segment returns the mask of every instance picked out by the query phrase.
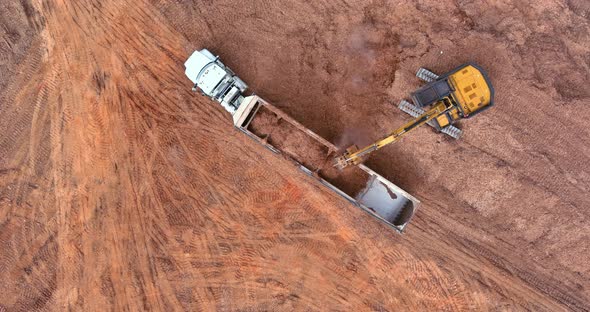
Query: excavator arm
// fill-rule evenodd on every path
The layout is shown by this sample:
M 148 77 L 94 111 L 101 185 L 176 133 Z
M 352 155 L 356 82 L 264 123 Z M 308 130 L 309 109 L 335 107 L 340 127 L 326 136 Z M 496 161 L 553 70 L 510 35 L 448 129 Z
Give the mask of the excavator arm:
M 446 101 L 440 101 L 432 106 L 430 109 L 401 127 L 395 130 L 387 136 L 359 150 L 355 145 L 349 147 L 343 155 L 336 157 L 334 166 L 343 169 L 350 165 L 355 165 L 359 164 L 364 156 L 383 147 L 399 140 L 403 136 L 413 130 L 445 113 L 453 107 L 451 104 L 447 104 Z

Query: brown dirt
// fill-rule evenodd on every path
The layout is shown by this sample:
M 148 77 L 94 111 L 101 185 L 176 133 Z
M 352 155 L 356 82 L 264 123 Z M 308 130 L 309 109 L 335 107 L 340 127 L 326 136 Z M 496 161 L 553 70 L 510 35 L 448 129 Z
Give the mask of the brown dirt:
M 262 139 L 266 139 L 268 143 L 275 147 L 310 170 L 315 172 L 322 178 L 334 185 L 353 198 L 362 190 L 364 189 L 369 178 L 368 174 L 357 167 L 351 167 L 349 170 L 341 171 L 333 167 L 333 160 L 334 154 L 330 154 L 330 149 L 287 121 L 281 118 L 264 106 L 261 106 L 248 126 L 248 130 Z
M 317 171 L 324 167 L 329 166 L 331 161 L 329 153 L 329 148 L 314 139 L 292 124 L 278 116 L 262 105 L 249 125 L 248 130 L 260 137 L 267 140 L 268 143 L 280 150 L 312 171 Z
M 57 310 L 412 310 L 530 310 L 535 311 L 590 310 L 590 211 L 590 153 L 589 104 L 590 42 L 587 1 L 541 0 L 532 5 L 518 0 L 473 2 L 457 1 L 203 1 L 33 1 L 3 2 L 0 19 L 0 311 Z M 362 129 L 374 139 L 409 119 L 392 105 L 420 85 L 413 75 L 420 65 L 441 73 L 471 59 L 488 70 L 496 90 L 496 107 L 461 125 L 466 135 L 456 143 L 425 127 L 369 158 L 368 165 L 422 200 L 422 205 L 403 237 L 338 196 L 313 183 L 297 169 L 232 128 L 230 118 L 218 105 L 192 93 L 182 65 L 190 51 L 206 46 L 216 53 L 257 93 L 333 143 L 348 129 Z
M 365 188 L 369 179 L 369 174 L 357 167 L 351 167 L 341 171 L 334 167 L 330 166 L 326 166 L 319 172 L 319 176 L 334 185 L 353 198 L 356 198 L 359 192 Z

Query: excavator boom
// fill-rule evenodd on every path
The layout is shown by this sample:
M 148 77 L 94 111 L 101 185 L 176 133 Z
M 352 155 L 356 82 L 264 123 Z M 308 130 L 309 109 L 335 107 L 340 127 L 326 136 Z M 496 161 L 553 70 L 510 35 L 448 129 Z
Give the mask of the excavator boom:
M 445 101 L 440 101 L 434 105 L 424 113 L 394 131 L 387 136 L 359 150 L 354 145 L 348 149 L 343 155 L 336 158 L 334 166 L 343 169 L 348 166 L 358 164 L 362 159 L 362 157 L 385 146 L 398 141 L 401 137 L 410 132 L 410 131 L 423 125 L 445 113 L 453 106 L 447 105 Z

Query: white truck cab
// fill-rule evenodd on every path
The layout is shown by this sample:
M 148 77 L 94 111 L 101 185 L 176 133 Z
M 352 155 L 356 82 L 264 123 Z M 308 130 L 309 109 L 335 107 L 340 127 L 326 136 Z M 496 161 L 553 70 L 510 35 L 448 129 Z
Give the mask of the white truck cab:
M 185 63 L 185 74 L 194 84 L 193 91 L 199 90 L 203 94 L 218 102 L 229 112 L 233 115 L 243 100 L 243 92 L 247 89 L 247 85 L 219 60 L 219 59 L 206 49 L 194 52 Z

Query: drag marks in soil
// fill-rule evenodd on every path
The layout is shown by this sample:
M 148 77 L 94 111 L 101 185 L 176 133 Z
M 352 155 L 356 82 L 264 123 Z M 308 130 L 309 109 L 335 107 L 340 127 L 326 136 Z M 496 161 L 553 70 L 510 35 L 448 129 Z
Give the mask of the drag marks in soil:
M 176 3 L 78 1 L 74 3 L 43 1 L 41 14 L 47 26 L 42 35 L 49 57 L 33 53 L 22 63 L 24 81 L 13 82 L 1 96 L 0 133 L 10 133 L 0 138 L 0 246 L 6 246 L 0 258 L 0 285 L 15 292 L 0 295 L 3 309 L 97 309 L 136 310 L 159 309 L 213 310 L 374 309 L 471 310 L 483 307 L 512 307 L 537 310 L 585 309 L 579 290 L 567 288 L 531 269 L 507 247 L 517 247 L 512 229 L 495 235 L 496 228 L 474 231 L 487 221 L 476 212 L 496 197 L 475 198 L 463 193 L 458 200 L 449 195 L 463 186 L 442 181 L 433 192 L 418 192 L 426 203 L 403 239 L 322 186 L 231 127 L 231 121 L 220 106 L 190 92 L 190 83 L 182 74 L 182 62 L 194 48 L 208 47 L 227 58 L 228 64 L 253 85 L 261 84 L 299 120 L 328 134 L 339 133 L 344 124 L 358 123 L 358 112 L 368 115 L 382 111 L 374 98 L 399 81 L 397 73 L 422 52 L 424 58 L 451 39 L 438 40 L 431 28 L 449 13 L 425 3 L 382 10 L 391 3 L 378 1 L 366 7 L 317 3 L 300 5 L 266 2 L 242 4 L 238 13 L 233 2 L 190 4 L 184 9 Z M 555 154 L 536 154 L 537 158 L 516 164 L 514 157 L 486 145 L 469 145 L 469 149 L 457 151 L 460 166 L 484 152 L 484 162 L 509 164 L 493 169 L 522 184 L 522 192 L 533 186 L 533 198 L 551 188 L 574 195 L 586 186 L 583 176 L 573 176 L 579 183 L 561 184 L 547 179 L 569 171 L 557 163 Z M 516 167 L 547 165 L 551 172 L 529 176 L 532 184 L 523 182 Z M 415 144 L 407 154 L 420 160 L 426 169 L 437 168 L 426 160 L 434 155 Z M 465 9 L 458 22 L 464 21 L 472 36 L 477 34 L 479 20 L 469 21 L 472 11 Z M 410 185 L 419 165 L 400 171 Z M 513 115 L 532 104 L 505 106 Z M 396 49 L 404 45 L 417 45 L 415 54 Z M 489 251 L 484 242 L 506 243 Z M 456 207 L 431 205 L 440 202 L 457 203 Z M 528 136 L 516 137 L 521 145 L 531 140 Z M 427 17 L 432 11 L 441 12 L 432 22 Z M 309 106 L 318 120 L 307 120 Z M 339 57 L 343 49 L 355 49 L 350 55 Z M 584 158 L 577 155 L 572 165 L 578 166 Z M 319 97 L 301 97 L 301 90 Z M 563 143 L 559 148 L 572 151 L 572 146 Z M 378 67 L 376 71 L 350 67 Z M 549 141 L 558 138 L 541 132 Z M 547 266 L 559 263 L 548 257 Z M 351 82 L 348 78 L 355 74 L 361 78 Z M 536 120 L 524 118 L 520 121 L 528 124 Z M 544 245 L 543 234 L 535 246 Z

